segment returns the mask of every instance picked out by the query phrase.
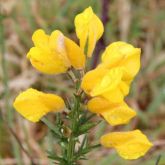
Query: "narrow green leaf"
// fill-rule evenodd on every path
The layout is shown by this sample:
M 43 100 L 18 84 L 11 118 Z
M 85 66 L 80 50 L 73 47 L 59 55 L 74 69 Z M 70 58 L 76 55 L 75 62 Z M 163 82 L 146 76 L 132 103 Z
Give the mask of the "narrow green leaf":
M 161 159 L 161 155 L 159 155 L 156 161 L 155 165 L 159 165 L 160 159 Z
M 47 126 L 54 134 L 57 138 L 61 138 L 61 134 L 59 130 L 59 128 L 57 128 L 48 120 L 44 117 L 40 120 L 46 125 L 47 125 Z
M 93 122 L 88 122 L 78 128 L 78 130 L 74 133 L 76 136 L 80 136 L 79 135 L 87 133 L 91 128 L 95 127 L 98 123 L 95 122 L 91 123 Z

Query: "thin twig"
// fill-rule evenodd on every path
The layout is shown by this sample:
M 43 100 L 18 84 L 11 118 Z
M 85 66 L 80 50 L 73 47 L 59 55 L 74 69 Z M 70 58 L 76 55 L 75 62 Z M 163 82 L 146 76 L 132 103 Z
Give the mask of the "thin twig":
M 23 146 L 19 138 L 15 132 L 14 133 L 13 129 L 8 126 L 8 129 L 14 137 L 22 150 L 27 156 L 31 162 L 31 165 L 37 165 L 33 160 L 33 158 Z
M 155 165 L 159 165 L 160 159 L 161 159 L 161 155 L 159 155 L 156 161 Z

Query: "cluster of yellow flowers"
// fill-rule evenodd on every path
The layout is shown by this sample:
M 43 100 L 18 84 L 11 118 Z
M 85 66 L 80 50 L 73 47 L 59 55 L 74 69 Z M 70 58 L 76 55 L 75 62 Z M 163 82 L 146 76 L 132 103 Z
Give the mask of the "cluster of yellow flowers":
M 97 68 L 86 73 L 82 80 L 81 87 L 85 93 L 91 97 L 87 104 L 88 111 L 101 115 L 107 122 L 113 126 L 128 123 L 137 113 L 129 107 L 124 101 L 124 97 L 129 94 L 130 84 L 139 70 L 140 66 L 140 55 L 141 51 L 139 48 L 135 48 L 131 45 L 120 41 L 109 45 L 103 53 L 101 58 L 101 62 L 97 67 Z M 58 30 L 53 31 L 49 36 L 44 31 L 40 29 L 34 32 L 32 39 L 34 43 L 34 47 L 31 48 L 27 55 L 28 58 L 33 66 L 42 73 L 51 74 L 58 74 L 67 72 L 69 68 L 73 67 L 78 70 L 84 70 L 87 57 L 91 57 L 97 41 L 102 35 L 104 30 L 103 25 L 99 18 L 94 14 L 92 8 L 89 7 L 75 17 L 75 22 L 76 34 L 80 41 L 80 46 L 65 36 Z M 15 99 L 14 104 L 15 109 L 23 116 L 27 119 L 33 122 L 39 121 L 43 116 L 52 111 L 58 112 L 64 110 L 65 104 L 62 98 L 53 94 L 47 94 L 31 88 L 23 92 Z M 100 142 L 104 147 L 114 147 L 120 156 L 126 159 L 136 159 L 139 157 L 144 155 L 150 148 L 152 144 L 140 130 L 133 130 L 135 131 L 121 132 L 113 132 L 102 136 Z M 85 49 L 87 51 L 85 57 Z

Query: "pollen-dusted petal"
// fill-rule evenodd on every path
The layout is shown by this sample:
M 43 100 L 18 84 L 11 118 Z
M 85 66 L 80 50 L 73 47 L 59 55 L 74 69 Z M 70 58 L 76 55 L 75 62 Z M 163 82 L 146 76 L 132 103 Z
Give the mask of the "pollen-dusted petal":
M 101 80 L 108 70 L 101 67 L 97 67 L 97 68 L 86 73 L 82 80 L 81 87 L 86 93 L 90 95 L 91 90 L 92 91 L 96 84 L 100 83 Z
M 84 50 L 87 43 L 88 51 L 87 53 L 88 57 L 91 57 L 93 51 L 95 47 L 97 40 L 99 40 L 102 35 L 104 30 L 103 25 L 100 19 L 96 16 L 91 7 L 87 7 L 82 13 L 78 14 L 75 18 L 75 25 L 77 37 L 80 39 L 80 47 Z M 88 44 L 87 42 L 88 40 Z
M 125 79 L 131 79 L 136 75 L 140 68 L 140 57 L 141 51 L 139 48 L 135 48 L 130 44 L 125 43 L 125 42 L 120 41 L 110 44 L 106 49 L 104 53 L 103 51 L 102 58 L 102 62 L 106 67 L 110 69 L 111 68 L 120 66 L 125 68 Z
M 70 61 L 72 66 L 77 69 L 81 69 L 85 67 L 85 56 L 81 48 L 73 41 L 66 37 L 65 38 L 65 44 L 68 58 Z
M 123 124 L 127 124 L 136 114 L 136 112 L 129 107 L 128 106 L 126 103 L 122 102 L 121 103 L 115 104 L 113 105 L 112 103 L 111 107 L 107 108 L 107 110 L 102 112 L 103 113 L 100 113 L 104 118 L 107 122 L 113 126 Z
M 70 61 L 67 55 L 67 52 L 65 44 L 65 36 L 58 30 L 56 30 L 52 32 L 49 38 L 49 45 L 52 53 L 54 53 L 58 58 L 62 60 L 65 65 L 65 66 L 70 67 L 71 65 Z
M 64 102 L 62 98 L 56 95 L 52 94 L 47 94 L 31 88 L 23 92 L 18 95 L 15 100 L 13 104 L 13 105 L 17 112 L 18 112 L 24 117 L 28 120 L 32 122 L 36 122 L 38 121 L 45 115 L 49 112 L 58 112 L 63 110 L 65 106 Z
M 101 144 L 105 147 L 111 147 L 115 148 L 119 155 L 125 159 L 136 159 L 146 154 L 146 153 L 152 146 L 153 145 L 147 138 L 140 130 L 133 130 L 135 131 L 121 132 L 115 132 L 107 134 L 102 136 L 100 140 Z

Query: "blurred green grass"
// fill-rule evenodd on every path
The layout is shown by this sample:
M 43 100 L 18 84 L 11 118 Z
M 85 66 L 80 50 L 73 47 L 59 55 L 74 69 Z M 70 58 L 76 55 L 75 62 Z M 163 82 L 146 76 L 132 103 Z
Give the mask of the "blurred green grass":
M 65 97 L 70 97 L 72 89 L 71 84 L 67 78 L 63 76 L 49 76 L 40 74 L 32 68 L 25 56 L 27 52 L 32 45 L 31 36 L 35 29 L 42 28 L 48 33 L 56 29 L 60 30 L 67 36 L 78 42 L 75 34 L 74 23 L 74 17 L 90 5 L 101 19 L 103 13 L 102 6 L 103 0 L 20 0 L 5 0 L 1 2 L 1 15 L 3 14 L 4 39 L 5 47 L 4 56 L 5 54 L 7 65 L 7 73 L 9 78 L 8 83 L 10 94 L 8 99 L 9 109 L 9 113 L 6 113 L 5 102 L 5 92 L 2 81 L 4 77 L 1 70 L 0 75 L 0 160 L 4 160 L 8 158 L 14 159 L 18 165 L 24 164 L 22 159 L 29 159 L 25 155 L 13 136 L 6 128 L 6 124 L 2 120 L 1 116 L 7 116 L 10 120 L 10 125 L 17 133 L 18 137 L 25 147 L 31 154 L 40 159 L 45 159 L 44 151 L 49 146 L 52 150 L 56 143 L 51 140 L 51 145 L 50 143 L 51 134 L 45 137 L 46 132 L 41 123 L 34 125 L 28 123 L 12 110 L 12 101 L 19 91 L 31 86 L 44 91 L 55 91 Z M 137 111 L 138 115 L 135 119 L 126 126 L 122 126 L 113 128 L 102 122 L 101 125 L 93 130 L 90 136 L 91 140 L 97 141 L 100 136 L 105 132 L 109 130 L 125 130 L 138 128 L 143 130 L 156 145 L 145 157 L 135 161 L 126 161 L 120 158 L 116 153 L 111 150 L 100 149 L 88 156 L 93 159 L 83 163 L 89 165 L 97 164 L 95 165 L 124 165 L 148 165 L 155 164 L 158 157 L 161 153 L 161 159 L 158 165 L 165 165 L 165 75 L 165 0 L 145 0 L 141 1 L 137 0 L 108 0 L 108 14 L 109 19 L 105 26 L 104 39 L 104 46 L 106 46 L 111 42 L 119 40 L 124 40 L 129 42 L 138 47 L 142 47 L 142 57 L 141 59 L 142 67 L 140 72 L 133 84 L 130 95 L 127 98 L 128 103 Z M 104 51 L 101 48 L 100 52 Z

